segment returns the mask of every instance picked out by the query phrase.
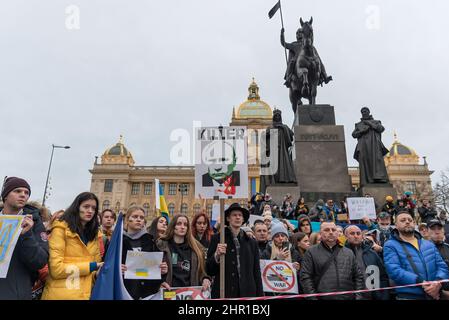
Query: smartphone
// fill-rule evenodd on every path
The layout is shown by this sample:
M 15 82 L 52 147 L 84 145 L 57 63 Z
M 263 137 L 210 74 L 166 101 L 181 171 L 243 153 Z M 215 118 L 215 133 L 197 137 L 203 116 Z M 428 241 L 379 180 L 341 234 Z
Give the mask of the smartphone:
M 282 244 L 282 249 L 287 249 L 288 251 L 289 246 L 289 242 L 288 241 L 284 241 Z

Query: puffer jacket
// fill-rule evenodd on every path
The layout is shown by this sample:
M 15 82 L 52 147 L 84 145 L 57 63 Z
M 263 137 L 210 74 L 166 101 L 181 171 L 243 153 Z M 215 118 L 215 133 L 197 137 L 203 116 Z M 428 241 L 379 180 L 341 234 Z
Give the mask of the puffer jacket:
M 33 219 L 34 225 L 32 229 L 22 235 L 19 236 L 11 258 L 6 278 L 0 279 L 0 300 L 30 300 L 32 295 L 32 287 L 34 282 L 38 276 L 38 270 L 45 266 L 48 260 L 48 246 L 47 237 L 44 226 L 40 217 L 38 209 L 30 205 L 26 205 L 23 210 L 23 215 L 31 214 Z
M 331 257 L 333 252 L 340 245 L 336 245 L 331 249 L 322 242 L 309 248 L 304 255 L 300 272 L 300 285 L 306 294 L 325 292 L 331 292 L 355 290 L 361 290 L 365 288 L 363 275 L 361 271 L 358 267 L 354 253 L 349 249 L 345 247 L 340 247 L 340 251 L 336 257 L 322 277 L 320 282 L 317 284 L 320 274 L 329 258 Z M 345 300 L 353 300 L 355 295 L 349 294 L 347 295 L 342 295 L 323 297 L 320 299 Z M 358 300 L 363 298 L 360 294 L 356 294 L 354 298 Z
M 91 272 L 90 265 L 91 262 L 101 262 L 101 257 L 99 247 L 99 242 L 97 237 L 85 245 L 78 234 L 71 231 L 68 225 L 65 221 L 55 221 L 52 226 L 51 236 L 49 239 L 50 255 L 49 264 L 49 272 L 42 297 L 42 300 L 89 300 L 94 282 L 96 271 Z
M 415 231 L 415 236 L 418 240 L 419 251 L 411 244 L 400 239 L 399 233 L 397 229 L 392 231 L 391 238 L 385 243 L 384 250 L 384 263 L 388 274 L 391 280 L 398 286 L 403 285 L 419 283 L 426 281 L 432 281 L 445 279 L 449 279 L 449 271 L 447 266 L 443 260 L 435 245 L 431 242 L 423 239 L 419 233 Z M 421 286 L 415 286 L 417 287 L 397 288 L 396 292 L 399 298 L 420 299 L 426 299 L 428 298 Z M 407 258 L 407 254 L 405 253 L 401 243 L 405 245 L 419 273 L 416 274 Z

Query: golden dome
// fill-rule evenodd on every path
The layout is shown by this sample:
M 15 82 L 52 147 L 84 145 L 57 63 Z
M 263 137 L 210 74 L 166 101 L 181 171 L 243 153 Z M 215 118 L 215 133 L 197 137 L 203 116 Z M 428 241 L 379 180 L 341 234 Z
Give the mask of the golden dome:
M 123 142 L 123 137 L 121 134 L 119 140 L 113 147 L 107 149 L 103 154 L 101 158 L 102 160 L 102 164 L 123 164 L 134 165 L 134 161 L 132 155 L 125 146 Z
M 272 119 L 272 110 L 270 106 L 265 102 L 260 99 L 259 92 L 259 88 L 253 77 L 253 79 L 251 83 L 248 88 L 249 96 L 248 94 L 248 99 L 239 106 L 235 115 L 232 116 L 238 119 L 246 119 L 253 118 Z
M 386 159 L 388 163 L 401 164 L 419 164 L 419 157 L 415 150 L 399 142 L 396 132 L 394 134 L 394 141 L 387 154 Z

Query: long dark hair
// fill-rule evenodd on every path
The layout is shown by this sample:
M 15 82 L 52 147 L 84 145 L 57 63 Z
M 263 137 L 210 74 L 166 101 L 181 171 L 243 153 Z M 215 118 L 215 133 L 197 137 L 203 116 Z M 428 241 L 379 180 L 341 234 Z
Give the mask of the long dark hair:
M 64 221 L 68 224 L 69 228 L 73 233 L 77 233 L 81 237 L 83 235 L 87 238 L 88 242 L 93 241 L 98 236 L 99 228 L 98 213 L 99 205 L 99 201 L 96 195 L 90 192 L 83 192 L 77 196 L 73 202 L 66 210 L 60 219 L 60 221 Z M 83 227 L 81 223 L 80 214 L 80 208 L 81 204 L 88 200 L 95 200 L 96 206 L 94 215 L 90 221 Z
M 166 217 L 164 216 L 159 216 L 155 218 L 154 218 L 150 226 L 147 230 L 148 232 L 153 238 L 155 240 L 159 239 L 159 237 L 157 227 L 158 221 L 162 218 L 166 220 L 168 227 L 168 221 Z
M 198 212 L 193 218 L 191 225 L 192 234 L 196 239 L 198 235 L 196 227 L 197 220 L 201 217 L 204 217 L 205 221 L 207 225 L 204 235 L 206 238 L 206 240 L 210 242 L 211 238 L 212 234 L 213 236 L 213 231 L 210 224 L 210 221 L 206 213 L 204 212 Z

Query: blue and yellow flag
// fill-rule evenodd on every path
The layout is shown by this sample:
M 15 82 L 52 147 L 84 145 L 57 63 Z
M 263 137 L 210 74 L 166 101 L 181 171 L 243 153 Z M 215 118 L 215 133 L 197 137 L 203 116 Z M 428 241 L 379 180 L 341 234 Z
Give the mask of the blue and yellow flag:
M 155 195 L 156 207 L 159 211 L 159 215 L 161 216 L 165 216 L 169 222 L 169 218 L 170 214 L 165 200 L 164 194 L 164 190 L 163 190 L 161 185 L 159 179 L 155 179 Z

